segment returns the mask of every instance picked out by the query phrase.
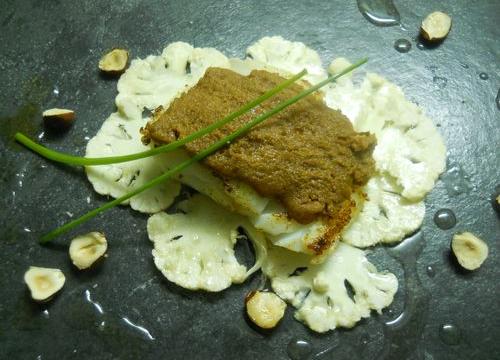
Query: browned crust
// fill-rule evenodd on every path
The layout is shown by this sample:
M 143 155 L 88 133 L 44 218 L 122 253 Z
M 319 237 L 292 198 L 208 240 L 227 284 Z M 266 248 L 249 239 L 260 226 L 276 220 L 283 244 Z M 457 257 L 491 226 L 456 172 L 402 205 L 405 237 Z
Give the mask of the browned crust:
M 353 200 L 349 200 L 344 202 L 336 217 L 328 219 L 327 230 L 320 238 L 316 239 L 313 243 L 308 245 L 307 247 L 314 252 L 315 255 L 322 255 L 324 251 L 325 251 L 331 248 L 336 244 L 340 237 L 340 234 L 344 227 L 350 222 L 351 216 L 356 204 Z
M 142 134 L 141 140 L 144 145 L 148 145 L 152 140 L 152 138 L 150 130 L 150 124 L 154 123 L 160 117 L 164 110 L 165 110 L 163 106 L 160 105 L 152 112 L 151 119 L 146 125 L 146 127 L 141 127 L 140 130 L 141 136 Z

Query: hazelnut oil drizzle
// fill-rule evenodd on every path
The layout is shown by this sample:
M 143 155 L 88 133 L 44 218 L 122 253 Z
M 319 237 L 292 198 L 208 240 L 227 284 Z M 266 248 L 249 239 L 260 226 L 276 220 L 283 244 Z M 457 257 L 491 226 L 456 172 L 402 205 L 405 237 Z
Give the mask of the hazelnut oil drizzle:
M 363 16 L 369 21 L 375 25 L 380 26 L 394 26 L 400 24 L 400 15 L 392 0 L 357 0 L 358 8 Z

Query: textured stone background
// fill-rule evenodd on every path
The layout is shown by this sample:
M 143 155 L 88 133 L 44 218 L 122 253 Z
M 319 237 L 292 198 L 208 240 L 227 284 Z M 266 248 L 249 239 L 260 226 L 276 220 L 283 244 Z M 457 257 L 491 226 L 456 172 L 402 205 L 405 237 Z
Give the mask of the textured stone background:
M 404 308 L 406 290 L 415 298 L 428 298 L 401 336 L 394 336 L 389 358 L 440 359 L 491 359 L 500 353 L 499 306 L 499 220 L 489 201 L 499 180 L 500 112 L 494 103 L 499 87 L 500 31 L 498 24 L 500 1 L 395 1 L 407 29 L 374 27 L 361 16 L 354 1 L 148 1 L 71 1 L 3 0 L 0 5 L 0 184 L 2 192 L 0 199 L 0 359 L 148 359 L 165 358 L 228 359 L 286 359 L 286 345 L 294 337 L 311 341 L 315 354 L 332 349 L 316 358 L 351 359 L 375 359 L 384 345 L 382 322 L 396 317 Z M 401 266 L 382 247 L 374 250 L 371 257 L 378 266 L 396 272 L 402 286 L 388 313 L 365 320 L 353 329 L 336 331 L 317 336 L 295 321 L 290 308 L 283 323 L 273 334 L 262 334 L 249 327 L 243 316 L 243 298 L 260 280 L 258 276 L 218 294 L 192 293 L 165 281 L 153 264 L 145 228 L 146 217 L 124 208 L 115 208 L 77 231 L 104 228 L 110 241 L 109 258 L 95 271 L 81 274 L 70 267 L 65 236 L 46 248 L 36 244 L 40 234 L 106 201 L 93 193 L 81 169 L 56 166 L 20 148 L 10 139 L 17 129 L 36 137 L 42 133 L 41 110 L 57 106 L 75 109 L 78 118 L 72 129 L 62 137 L 46 133 L 41 142 L 55 149 L 83 155 L 87 137 L 93 136 L 113 108 L 117 81 L 101 78 L 96 65 L 103 52 L 115 46 L 127 47 L 135 58 L 158 53 L 167 43 L 181 39 L 197 46 L 216 47 L 231 56 L 243 56 L 247 45 L 268 34 L 304 42 L 317 50 L 326 64 L 336 55 L 350 58 L 371 57 L 367 68 L 380 73 L 401 86 L 409 98 L 421 105 L 438 124 L 449 149 L 449 172 L 427 198 L 427 213 L 423 229 L 426 244 L 411 276 L 420 278 L 422 285 L 407 290 Z M 458 271 L 447 251 L 453 231 L 474 231 L 490 244 L 490 257 L 479 271 L 469 274 Z M 29 265 L 60 267 L 68 277 L 65 288 L 55 300 L 41 307 L 31 303 L 21 277 Z M 450 13 L 454 24 L 448 39 L 436 49 L 418 50 L 414 38 L 421 17 L 438 8 Z M 432 222 L 433 213 L 444 206 L 454 210 L 459 220 L 455 229 L 440 231 Z M 459 344 L 451 346 L 439 340 L 439 326 L 446 323 L 456 324 L 461 333 Z M 403 37 L 413 41 L 411 52 L 402 55 L 393 49 L 394 40 Z M 123 318 L 148 329 L 155 340 L 125 324 Z M 85 299 L 85 290 L 103 307 L 104 315 Z M 432 265 L 436 276 L 430 277 L 425 269 Z M 479 78 L 481 71 L 490 75 L 486 81 Z M 464 190 L 458 194 L 451 188 L 455 185 Z

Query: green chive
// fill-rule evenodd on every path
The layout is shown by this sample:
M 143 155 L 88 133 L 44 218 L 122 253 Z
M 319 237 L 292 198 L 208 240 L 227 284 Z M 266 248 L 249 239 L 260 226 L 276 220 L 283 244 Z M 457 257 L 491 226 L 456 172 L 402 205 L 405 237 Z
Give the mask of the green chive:
M 74 156 L 58 152 L 47 148 L 33 141 L 21 133 L 15 133 L 15 139 L 26 147 L 38 154 L 50 160 L 71 165 L 78 165 L 87 166 L 113 164 L 135 160 L 148 157 L 159 154 L 173 151 L 188 143 L 201 137 L 223 126 L 229 122 L 242 115 L 260 104 L 264 101 L 285 89 L 308 73 L 304 70 L 283 82 L 224 118 L 177 141 L 142 152 L 122 156 L 104 157 L 89 158 Z
M 66 224 L 48 233 L 41 238 L 41 243 L 46 243 L 58 236 L 72 229 L 102 212 L 118 205 L 136 195 L 169 179 L 191 165 L 202 160 L 230 143 L 247 132 L 255 126 L 266 120 L 280 111 L 312 93 L 322 87 L 357 68 L 367 62 L 365 58 L 348 67 L 338 74 L 331 76 L 319 83 L 303 91 L 297 95 L 279 104 L 274 108 L 252 120 L 229 135 L 219 140 L 198 153 L 191 158 L 183 162 L 154 179 L 134 190 L 114 200 L 109 202 Z

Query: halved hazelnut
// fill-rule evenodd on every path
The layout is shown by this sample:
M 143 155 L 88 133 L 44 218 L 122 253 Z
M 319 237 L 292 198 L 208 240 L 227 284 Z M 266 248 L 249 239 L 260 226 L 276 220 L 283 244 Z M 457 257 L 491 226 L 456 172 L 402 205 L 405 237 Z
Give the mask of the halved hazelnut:
M 52 268 L 34 267 L 32 265 L 24 275 L 24 280 L 30 290 L 32 298 L 37 301 L 47 301 L 62 288 L 65 282 L 65 277 L 61 270 Z
M 107 241 L 103 233 L 97 232 L 91 232 L 86 234 L 78 236 L 72 240 L 69 249 L 69 255 L 74 265 L 80 270 L 89 268 L 91 266 L 107 252 Z
M 486 259 L 488 255 L 488 246 L 484 241 L 469 232 L 466 232 L 454 235 L 451 244 L 452 250 L 458 261 L 461 266 L 468 270 L 474 270 L 480 267 Z
M 451 28 L 452 22 L 450 16 L 445 13 L 437 11 L 430 14 L 422 21 L 421 28 L 421 34 L 423 38 L 431 42 L 435 41 L 439 41 L 445 38 L 448 34 Z
M 269 329 L 274 328 L 283 317 L 287 305 L 282 299 L 272 292 L 256 291 L 252 291 L 247 296 L 245 300 L 246 304 L 246 309 L 248 316 L 253 323 L 264 329 Z
M 100 70 L 108 74 L 113 75 L 119 75 L 124 72 L 127 67 L 129 55 L 127 50 L 118 48 L 115 48 L 109 52 L 104 55 L 100 60 L 98 65 Z
M 74 121 L 75 117 L 75 113 L 73 110 L 58 108 L 53 108 L 44 111 L 42 115 L 46 126 L 51 128 L 55 130 L 63 130 L 67 129 L 71 126 Z

